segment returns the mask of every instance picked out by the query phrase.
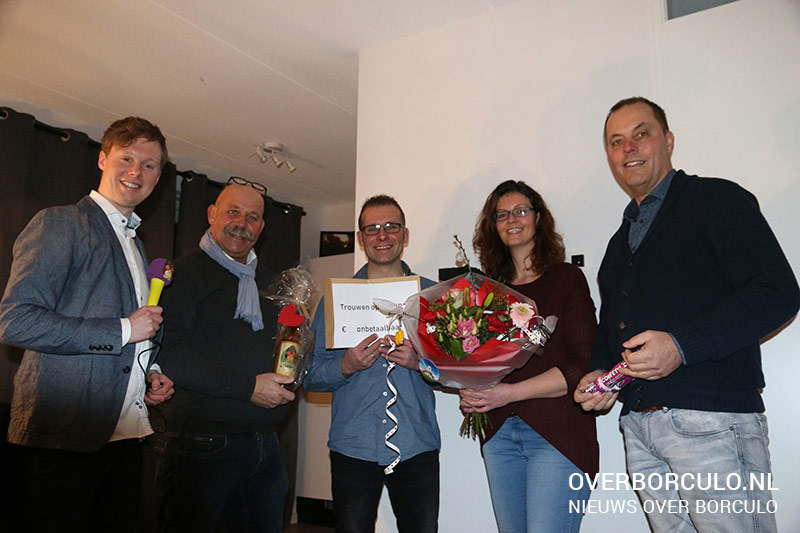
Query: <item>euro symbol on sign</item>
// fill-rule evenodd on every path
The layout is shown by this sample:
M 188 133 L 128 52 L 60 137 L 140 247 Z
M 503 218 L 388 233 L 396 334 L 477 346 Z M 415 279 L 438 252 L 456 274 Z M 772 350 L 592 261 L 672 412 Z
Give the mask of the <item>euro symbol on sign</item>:
M 346 331 L 346 326 L 342 326 L 342 332 L 345 333 Z

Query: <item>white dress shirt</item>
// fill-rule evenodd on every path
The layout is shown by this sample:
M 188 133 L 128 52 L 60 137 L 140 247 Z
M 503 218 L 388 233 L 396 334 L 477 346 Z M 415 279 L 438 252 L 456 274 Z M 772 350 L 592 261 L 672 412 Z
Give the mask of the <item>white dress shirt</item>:
M 150 341 L 137 342 L 135 348 L 136 357 L 132 366 L 125 398 L 117 425 L 109 441 L 143 437 L 153 433 L 144 397 L 146 390 L 146 374 L 152 350 Z M 142 221 L 134 212 L 129 219 L 119 212 L 114 205 L 94 189 L 90 194 L 90 198 L 96 202 L 106 214 L 118 238 L 131 274 L 139 307 L 146 305 L 149 289 L 144 261 L 134 241 L 136 230 Z M 127 345 L 131 335 L 131 327 L 129 318 L 121 318 L 122 332 L 122 345 Z M 154 365 L 153 370 L 160 370 Z

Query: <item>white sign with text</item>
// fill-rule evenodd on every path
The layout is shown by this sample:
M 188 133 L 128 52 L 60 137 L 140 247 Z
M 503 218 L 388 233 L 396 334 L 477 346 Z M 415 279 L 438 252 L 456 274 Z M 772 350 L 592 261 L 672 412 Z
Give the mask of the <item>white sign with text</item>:
M 330 349 L 348 348 L 356 345 L 374 332 L 380 337 L 394 333 L 401 327 L 398 319 L 390 326 L 391 317 L 381 313 L 373 303 L 374 297 L 401 304 L 410 296 L 420 291 L 420 276 L 399 277 L 376 279 L 326 278 L 324 292 L 326 335 L 326 347 Z

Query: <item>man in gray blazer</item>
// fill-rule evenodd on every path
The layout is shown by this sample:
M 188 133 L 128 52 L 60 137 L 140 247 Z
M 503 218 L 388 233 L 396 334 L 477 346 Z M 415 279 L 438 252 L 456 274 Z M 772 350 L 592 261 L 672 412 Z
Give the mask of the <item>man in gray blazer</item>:
M 141 221 L 132 210 L 152 193 L 167 159 L 166 141 L 158 127 L 136 116 L 115 121 L 104 134 L 98 164 L 102 174 L 99 188 L 74 205 L 48 208 L 38 213 L 16 239 L 10 277 L 0 307 L 0 342 L 26 349 L 15 379 L 8 441 L 22 446 L 24 480 L 20 480 L 31 530 L 132 531 L 135 527 L 141 481 L 142 438 L 152 432 L 145 404 L 156 405 L 173 394 L 172 381 L 150 365 L 151 339 L 162 322 L 160 306 L 145 306 L 149 291 L 146 278 L 146 257 L 134 231 Z

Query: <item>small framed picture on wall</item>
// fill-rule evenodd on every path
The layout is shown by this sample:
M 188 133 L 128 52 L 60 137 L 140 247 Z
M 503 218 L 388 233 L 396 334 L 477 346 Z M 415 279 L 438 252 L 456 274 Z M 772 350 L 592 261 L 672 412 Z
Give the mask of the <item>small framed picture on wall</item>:
M 354 253 L 355 232 L 338 232 L 322 231 L 320 235 L 320 257 L 336 255 L 350 253 Z

